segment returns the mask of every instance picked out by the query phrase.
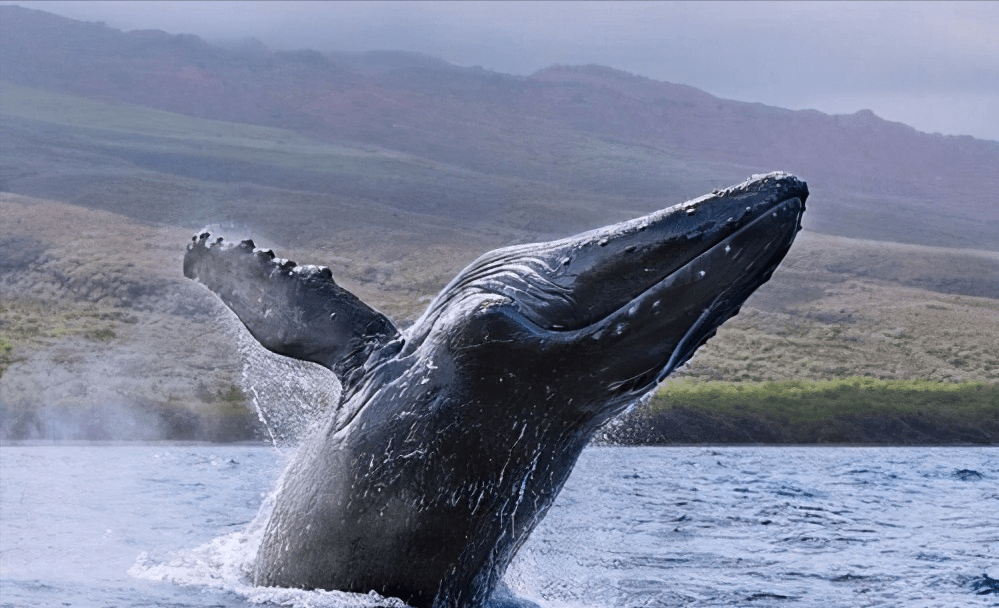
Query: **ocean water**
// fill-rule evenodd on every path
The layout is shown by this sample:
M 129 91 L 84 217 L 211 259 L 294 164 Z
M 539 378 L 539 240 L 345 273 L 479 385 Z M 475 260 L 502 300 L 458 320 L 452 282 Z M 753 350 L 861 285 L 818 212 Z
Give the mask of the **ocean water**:
M 694 606 L 920 607 L 999 606 L 992 579 L 999 577 L 999 451 L 994 448 L 647 447 L 643 448 L 593 447 L 584 452 L 560 498 L 509 568 L 505 581 L 512 595 L 497 605 L 603 608 Z M 323 606 L 335 608 L 400 607 L 401 601 L 370 595 L 258 588 L 245 579 L 262 526 L 257 516 L 284 468 L 289 453 L 271 447 L 157 444 L 153 445 L 37 445 L 0 447 L 0 606 L 170 607 Z

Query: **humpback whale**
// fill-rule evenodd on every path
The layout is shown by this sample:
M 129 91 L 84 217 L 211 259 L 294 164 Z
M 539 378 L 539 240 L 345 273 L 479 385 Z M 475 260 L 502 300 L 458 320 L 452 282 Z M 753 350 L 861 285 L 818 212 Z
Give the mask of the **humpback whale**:
M 206 232 L 194 236 L 185 253 L 184 274 L 214 291 L 264 347 L 278 354 L 322 364 L 342 381 L 341 409 L 301 443 L 284 476 L 256 558 L 254 578 L 258 585 L 368 592 L 398 597 L 417 608 L 475 608 L 487 602 L 516 552 L 548 510 L 595 430 L 655 388 L 671 371 L 683 364 L 778 266 L 798 231 L 808 192 L 804 181 L 777 171 L 639 218 L 556 241 L 507 247 L 484 254 L 456 276 L 406 332 L 336 283 L 329 268 L 296 265 L 246 241 L 231 244 Z

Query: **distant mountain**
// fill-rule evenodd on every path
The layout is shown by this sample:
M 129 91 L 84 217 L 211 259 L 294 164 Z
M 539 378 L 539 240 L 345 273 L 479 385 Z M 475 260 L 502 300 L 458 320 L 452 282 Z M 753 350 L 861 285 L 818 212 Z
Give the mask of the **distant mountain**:
M 813 189 L 805 227 L 829 234 L 939 246 L 999 249 L 999 142 L 927 134 L 864 111 L 842 117 L 720 99 L 688 86 L 660 82 L 599 66 L 555 66 L 525 77 L 451 65 L 438 59 L 409 53 L 323 54 L 313 51 L 276 52 L 254 41 L 220 47 L 190 35 L 172 35 L 159 31 L 124 31 L 9 5 L 0 9 L 0 82 L 103 101 L 158 109 L 193 117 L 278 128 L 325 142 L 399 153 L 409 159 L 407 173 L 377 179 L 403 179 L 396 190 L 372 189 L 370 180 L 271 172 L 237 162 L 216 166 L 149 150 L 140 155 L 99 151 L 139 168 L 175 173 L 212 182 L 241 180 L 266 186 L 354 197 L 431 216 L 488 219 L 515 205 L 540 203 L 546 211 L 538 216 L 579 215 L 589 221 L 610 221 L 739 181 L 751 173 L 780 169 L 800 174 Z M 52 196 L 40 189 L 39 162 L 29 167 L 13 146 L 27 146 L 39 124 L 9 114 L 1 126 L 7 139 L 1 188 L 28 194 Z M 524 223 L 542 236 L 578 226 L 570 217 L 564 225 Z M 565 208 L 560 201 L 585 201 Z

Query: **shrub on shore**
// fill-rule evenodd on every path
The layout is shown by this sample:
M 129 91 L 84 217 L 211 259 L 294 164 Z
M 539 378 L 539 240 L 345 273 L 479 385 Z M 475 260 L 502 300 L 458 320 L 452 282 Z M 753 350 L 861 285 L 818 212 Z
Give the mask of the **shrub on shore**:
M 849 377 L 844 379 L 754 383 L 677 381 L 668 383 L 654 395 L 651 405 L 652 412 L 679 407 L 722 414 L 763 416 L 793 423 L 812 422 L 835 416 L 880 414 L 901 415 L 936 414 L 971 423 L 983 417 L 999 417 L 999 385 L 980 382 L 946 383 L 923 380 L 882 380 L 858 377 Z
M 639 408 L 604 429 L 602 440 L 609 443 L 632 445 L 725 444 L 814 444 L 819 443 L 889 445 L 999 444 L 999 385 L 979 382 L 944 383 L 921 380 L 878 380 L 869 378 L 851 377 L 836 380 L 753 383 L 672 381 L 658 391 L 647 405 Z

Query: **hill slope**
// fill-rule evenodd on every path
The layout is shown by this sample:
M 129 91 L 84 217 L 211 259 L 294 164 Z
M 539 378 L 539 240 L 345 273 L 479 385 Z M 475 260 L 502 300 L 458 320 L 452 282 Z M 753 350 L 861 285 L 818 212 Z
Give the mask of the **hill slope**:
M 794 111 L 720 99 L 689 87 L 651 80 L 597 66 L 554 67 L 525 78 L 459 67 L 425 57 L 398 53 L 322 55 L 313 51 L 271 52 L 261 48 L 224 49 L 192 36 L 152 31 L 125 32 L 13 6 L 0 7 L 0 79 L 6 83 L 163 110 L 189 116 L 274 127 L 349 147 L 372 146 L 425 161 L 428 171 L 415 176 L 401 171 L 394 191 L 359 192 L 356 179 L 332 166 L 321 180 L 292 178 L 296 189 L 364 198 L 399 208 L 449 218 L 491 218 L 495 209 L 538 200 L 555 201 L 554 211 L 568 217 L 581 206 L 604 222 L 617 208 L 643 212 L 741 180 L 746 174 L 779 168 L 801 174 L 814 192 L 806 227 L 824 233 L 928 245 L 998 249 L 999 142 L 925 134 L 864 112 L 849 116 L 829 116 L 813 111 Z M 158 166 L 183 174 L 195 165 L 207 181 L 230 182 L 256 170 L 252 165 L 220 166 L 209 154 L 148 151 L 124 159 L 139 167 Z M 7 154 L 4 188 L 18 192 L 46 194 L 19 177 L 17 154 Z M 32 128 L 12 119 L 5 134 L 13 151 Z M 287 174 L 267 185 L 287 186 Z
M 421 313 L 427 299 L 482 251 L 518 242 L 555 238 L 637 216 L 775 167 L 800 173 L 812 190 L 803 232 L 779 271 L 677 376 L 691 382 L 833 380 L 855 375 L 892 380 L 999 383 L 999 362 L 992 346 L 999 341 L 999 143 L 926 134 L 869 115 L 829 116 L 722 100 L 685 86 L 653 81 L 596 66 L 550 68 L 528 77 L 514 77 L 397 52 L 353 56 L 273 52 L 261 47 L 225 48 L 161 32 L 124 32 L 9 6 L 0 6 L 0 191 L 0 249 L 0 436 L 245 439 L 260 431 L 246 406 L 238 324 L 210 294 L 180 276 L 182 246 L 192 232 L 210 224 L 233 236 L 245 234 L 299 262 L 329 264 L 339 282 L 404 325 Z
M 287 385 L 287 378 L 256 362 L 249 378 L 242 378 L 249 337 L 212 294 L 180 276 L 182 244 L 191 232 L 177 227 L 145 223 L 103 211 L 7 194 L 0 196 L 0 366 L 0 438 L 24 437 L 114 439 L 186 438 L 245 439 L 262 433 L 249 409 L 248 387 L 261 396 Z M 999 382 L 999 360 L 991 346 L 999 340 L 999 281 L 995 280 L 999 252 L 937 249 L 803 233 L 794 246 L 785 265 L 743 306 L 743 312 L 720 330 L 675 377 L 695 382 L 817 380 L 861 376 L 895 380 L 930 379 L 949 382 Z M 279 254 L 332 266 L 339 282 L 404 324 L 422 311 L 421 295 L 435 293 L 450 276 L 448 268 L 468 262 L 452 249 L 432 247 L 414 252 L 408 259 L 366 267 L 345 256 L 353 253 L 334 244 L 325 249 L 279 249 Z M 681 441 L 699 437 L 674 428 Z M 311 372 L 303 367 L 294 373 L 309 378 Z M 423 284 L 411 279 L 422 271 Z

